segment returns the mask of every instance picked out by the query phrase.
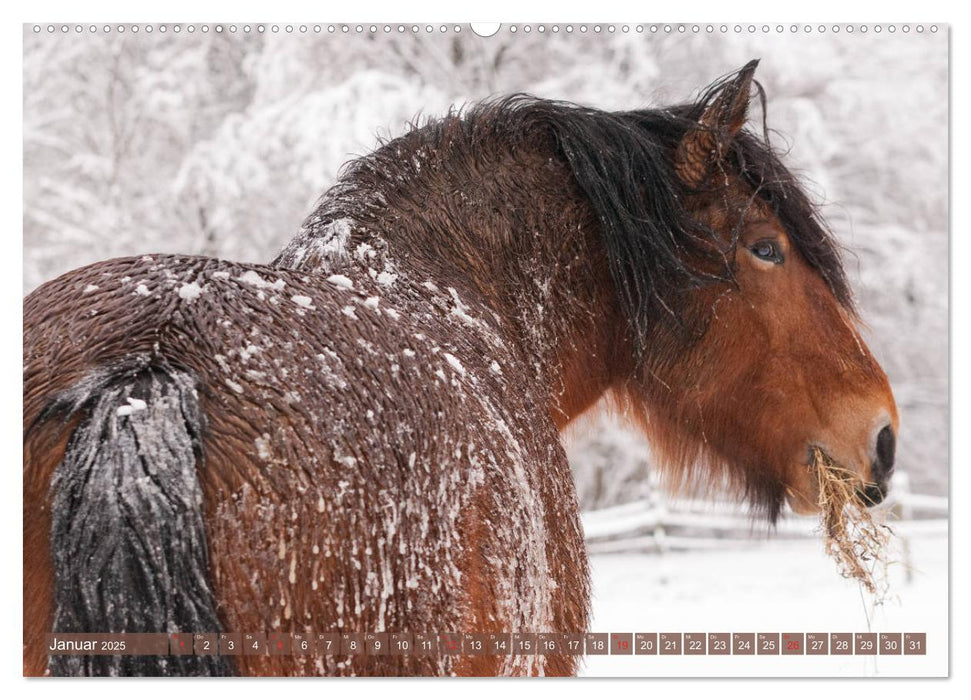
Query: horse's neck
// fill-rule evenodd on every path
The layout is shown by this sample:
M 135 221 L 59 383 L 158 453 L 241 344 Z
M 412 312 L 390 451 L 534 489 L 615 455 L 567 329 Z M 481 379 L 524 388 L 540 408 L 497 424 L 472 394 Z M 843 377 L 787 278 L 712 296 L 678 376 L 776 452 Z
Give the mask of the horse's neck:
M 478 182 L 433 178 L 421 183 L 421 197 L 411 192 L 349 191 L 342 187 L 323 201 L 303 229 L 274 263 L 326 275 L 366 276 L 379 285 L 408 284 L 412 289 L 429 283 L 444 292 L 456 288 L 463 299 L 485 306 L 524 351 L 531 366 L 549 388 L 553 419 L 561 428 L 593 403 L 615 379 L 618 355 L 622 355 L 625 335 L 597 226 L 588 205 L 577 192 L 566 165 L 538 157 L 527 172 L 520 157 L 514 167 L 496 167 Z

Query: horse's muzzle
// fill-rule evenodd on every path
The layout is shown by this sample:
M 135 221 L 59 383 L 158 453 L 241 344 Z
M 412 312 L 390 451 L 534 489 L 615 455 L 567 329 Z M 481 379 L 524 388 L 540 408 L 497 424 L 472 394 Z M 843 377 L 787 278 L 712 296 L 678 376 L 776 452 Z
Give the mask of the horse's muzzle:
M 871 481 L 858 491 L 864 503 L 868 506 L 877 505 L 885 499 L 889 489 L 889 481 L 894 469 L 896 440 L 893 428 L 889 424 L 880 430 L 876 438 L 875 457 L 871 465 Z

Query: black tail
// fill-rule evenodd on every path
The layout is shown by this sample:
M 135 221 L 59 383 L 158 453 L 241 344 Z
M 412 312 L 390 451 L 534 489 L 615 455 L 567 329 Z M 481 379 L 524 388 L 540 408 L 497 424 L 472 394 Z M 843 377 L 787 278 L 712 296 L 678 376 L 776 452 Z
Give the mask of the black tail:
M 198 470 L 202 465 L 203 416 L 192 377 L 181 371 L 141 366 L 101 373 L 81 383 L 59 401 L 59 408 L 86 413 L 74 432 L 51 484 L 52 518 L 51 548 L 54 573 L 54 633 L 218 632 L 220 628 L 210 581 Z M 234 672 L 224 656 L 81 656 L 51 655 L 48 666 L 52 675 L 226 675 Z

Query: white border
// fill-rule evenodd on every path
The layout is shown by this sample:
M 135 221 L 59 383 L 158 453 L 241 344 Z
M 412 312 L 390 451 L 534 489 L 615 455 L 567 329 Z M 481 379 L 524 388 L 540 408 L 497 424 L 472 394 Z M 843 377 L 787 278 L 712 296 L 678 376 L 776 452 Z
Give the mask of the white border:
M 340 7 L 293 0 L 275 0 L 271 3 L 241 0 L 229 6 L 204 5 L 196 0 L 170 0 L 160 7 L 110 0 L 89 0 L 82 4 L 60 0 L 4 8 L 4 40 L 0 45 L 0 69 L 7 106 L 2 114 L 3 212 L 3 247 L 9 270 L 2 278 L 3 288 L 0 322 L 6 333 L 2 349 L 1 420 L 3 443 L 13 453 L 21 443 L 21 341 L 14 329 L 20 323 L 22 304 L 22 138 L 22 23 L 86 21 L 167 22 L 258 21 L 264 17 L 280 22 L 350 21 L 371 22 L 398 20 L 467 24 L 468 20 L 518 22 L 706 23 L 720 21 L 787 23 L 903 23 L 947 23 L 951 25 L 951 124 L 966 123 L 968 89 L 961 89 L 966 54 L 962 47 L 963 24 L 950 18 L 956 3 L 939 0 L 853 5 L 842 0 L 816 0 L 810 4 L 773 2 L 721 3 L 714 2 L 641 4 L 632 11 L 630 0 L 603 0 L 530 5 L 519 0 L 493 0 L 478 7 L 445 1 L 403 3 L 386 0 L 349 3 Z M 911 699 L 928 685 L 935 696 L 952 694 L 958 683 L 875 680 L 818 682 L 802 680 L 692 681 L 692 691 L 721 696 L 780 695 L 813 698 L 839 690 L 885 698 L 901 696 Z M 428 680 L 409 681 L 407 685 L 358 679 L 351 681 L 326 681 L 327 687 L 283 680 L 236 682 L 227 690 L 242 697 L 262 697 L 269 693 L 325 693 L 329 696 L 380 693 L 430 693 L 479 697 L 491 693 L 535 693 L 537 687 L 519 683 L 463 682 L 459 685 Z M 14 681 L 18 691 L 39 698 L 76 693 L 76 684 L 21 679 L 21 578 L 8 573 L 0 586 L 4 640 L 0 655 L 4 679 Z M 969 462 L 967 397 L 969 386 L 967 365 L 951 363 L 952 414 L 951 502 L 959 505 L 953 509 L 951 543 L 963 544 L 967 521 L 960 506 L 967 497 L 962 467 Z M 2 513 L 4 560 L 7 570 L 21 571 L 20 458 L 8 462 Z M 600 680 L 587 680 L 546 686 L 543 690 L 578 697 L 607 690 L 616 694 L 684 694 L 684 681 Z M 179 681 L 179 686 L 131 680 L 119 682 L 97 681 L 87 689 L 113 698 L 136 694 L 150 700 L 165 693 L 226 692 L 226 685 L 203 687 L 204 680 Z M 951 275 L 951 358 L 964 358 L 969 348 L 967 315 L 970 274 Z M 971 264 L 965 239 L 967 212 L 961 197 L 952 198 L 951 270 L 961 271 Z M 951 596 L 951 678 L 968 676 L 956 630 L 964 630 L 967 606 L 961 595 Z M 959 127 L 952 132 L 952 193 L 967 192 L 967 132 Z M 967 562 L 952 558 L 951 592 L 967 591 Z

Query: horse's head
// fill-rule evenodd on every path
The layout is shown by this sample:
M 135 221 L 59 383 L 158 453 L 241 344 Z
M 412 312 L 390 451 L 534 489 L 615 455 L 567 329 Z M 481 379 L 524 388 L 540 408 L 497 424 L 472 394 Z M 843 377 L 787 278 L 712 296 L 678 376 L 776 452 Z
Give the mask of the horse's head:
M 656 326 L 643 342 L 631 397 L 642 402 L 645 426 L 661 457 L 683 479 L 699 480 L 688 469 L 720 472 L 774 519 L 786 499 L 797 513 L 816 511 L 818 488 L 810 460 L 815 446 L 859 478 L 859 492 L 872 505 L 884 499 L 893 467 L 898 418 L 888 379 L 861 338 L 837 248 L 793 176 L 781 164 L 765 142 L 744 130 L 755 65 L 753 61 L 738 73 L 710 89 L 696 104 L 673 110 L 685 124 L 670 154 L 680 187 L 675 198 L 684 217 L 676 250 L 683 266 L 679 291 L 661 302 L 673 318 L 660 333 Z

